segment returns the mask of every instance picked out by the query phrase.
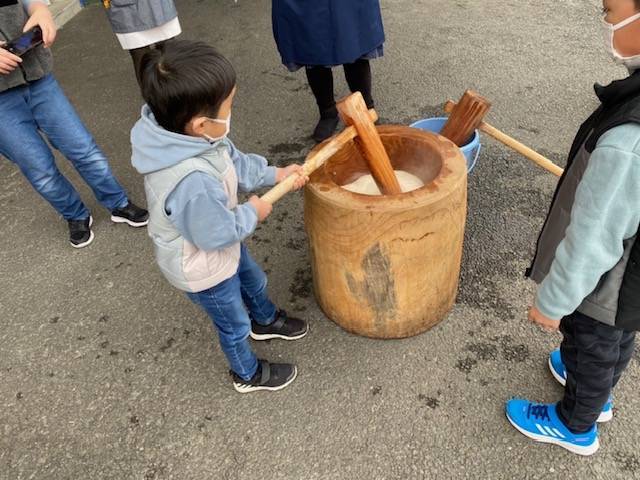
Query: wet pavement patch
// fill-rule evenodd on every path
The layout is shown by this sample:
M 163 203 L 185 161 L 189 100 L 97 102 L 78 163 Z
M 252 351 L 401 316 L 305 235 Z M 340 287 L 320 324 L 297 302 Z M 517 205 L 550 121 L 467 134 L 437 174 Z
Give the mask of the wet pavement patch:
M 432 409 L 436 409 L 439 405 L 440 403 L 438 399 L 434 397 L 428 396 L 424 394 L 418 394 L 418 400 L 425 406 Z

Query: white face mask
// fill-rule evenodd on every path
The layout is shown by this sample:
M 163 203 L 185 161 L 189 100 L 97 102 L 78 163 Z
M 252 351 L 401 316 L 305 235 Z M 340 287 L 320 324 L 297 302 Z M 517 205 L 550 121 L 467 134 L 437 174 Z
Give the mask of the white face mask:
M 206 120 L 215 123 L 223 124 L 226 126 L 224 134 L 218 137 L 212 137 L 206 134 L 203 134 L 204 138 L 208 140 L 212 144 L 217 142 L 226 138 L 230 131 L 231 114 L 230 113 L 227 119 L 220 119 L 206 118 Z
M 640 13 L 638 13 L 617 24 L 612 24 L 603 19 L 602 18 L 605 46 L 608 51 L 615 60 L 616 62 L 625 65 L 630 70 L 634 70 L 640 68 L 640 54 L 628 57 L 623 56 L 614 48 L 614 33 L 618 30 L 639 19 L 640 19 Z

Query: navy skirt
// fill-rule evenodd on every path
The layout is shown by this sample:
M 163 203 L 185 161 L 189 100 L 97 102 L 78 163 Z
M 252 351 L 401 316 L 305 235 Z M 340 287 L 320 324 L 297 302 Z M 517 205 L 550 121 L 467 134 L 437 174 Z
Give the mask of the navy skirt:
M 379 0 L 272 0 L 272 17 L 274 37 L 284 65 L 293 70 L 302 66 L 331 66 L 352 63 L 361 58 L 372 58 L 382 55 L 382 48 L 385 38 L 379 3 Z

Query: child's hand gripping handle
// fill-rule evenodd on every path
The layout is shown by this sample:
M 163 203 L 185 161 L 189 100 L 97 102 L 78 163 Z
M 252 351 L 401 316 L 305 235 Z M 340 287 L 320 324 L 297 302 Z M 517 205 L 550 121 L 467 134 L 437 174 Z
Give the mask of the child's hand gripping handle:
M 340 133 L 335 135 L 313 154 L 308 157 L 302 168 L 302 174 L 308 176 L 314 171 L 321 166 L 336 153 L 346 144 L 354 139 L 357 135 L 356 127 L 347 127 Z M 261 200 L 273 204 L 293 189 L 294 184 L 297 178 L 296 173 L 286 178 L 262 196 Z M 378 116 L 374 109 L 370 109 L 369 114 L 373 122 L 377 122 Z

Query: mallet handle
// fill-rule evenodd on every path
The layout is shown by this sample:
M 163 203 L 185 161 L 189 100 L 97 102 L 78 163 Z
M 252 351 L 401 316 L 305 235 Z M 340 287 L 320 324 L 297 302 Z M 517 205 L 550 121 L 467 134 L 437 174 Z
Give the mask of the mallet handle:
M 486 122 L 482 122 L 479 126 L 480 130 L 522 155 L 544 169 L 557 176 L 561 176 L 564 170 L 547 158 L 496 128 Z M 446 113 L 450 113 L 455 105 L 454 101 L 450 100 L 446 102 L 444 109 Z
M 358 135 L 355 127 L 351 126 L 346 128 L 341 132 L 330 139 L 318 150 L 309 156 L 302 167 L 304 175 L 309 175 L 323 164 L 336 153 L 346 144 L 354 139 Z M 297 175 L 291 175 L 262 195 L 261 200 L 273 204 L 291 191 L 297 178 Z M 370 109 L 368 114 L 373 122 L 378 121 L 378 115 L 374 109 Z

